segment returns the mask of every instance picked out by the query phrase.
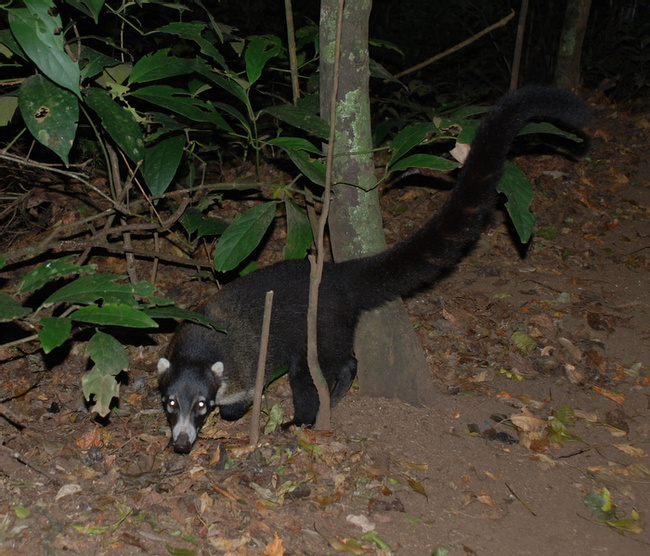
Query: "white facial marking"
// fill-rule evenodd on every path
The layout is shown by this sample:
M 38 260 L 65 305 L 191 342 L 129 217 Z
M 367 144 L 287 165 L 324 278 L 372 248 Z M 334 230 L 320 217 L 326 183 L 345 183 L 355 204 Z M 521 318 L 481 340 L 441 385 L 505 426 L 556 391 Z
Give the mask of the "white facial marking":
M 172 432 L 172 436 L 174 443 L 182 433 L 186 433 L 189 439 L 189 445 L 193 444 L 196 439 L 197 435 L 197 431 L 194 425 L 191 420 L 189 415 L 181 415 L 179 419 L 173 428 Z

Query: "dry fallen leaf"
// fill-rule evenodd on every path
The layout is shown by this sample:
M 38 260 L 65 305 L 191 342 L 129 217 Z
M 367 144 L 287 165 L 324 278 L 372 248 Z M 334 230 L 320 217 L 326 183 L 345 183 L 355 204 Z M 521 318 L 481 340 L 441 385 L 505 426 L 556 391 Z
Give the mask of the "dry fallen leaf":
M 285 554 L 285 550 L 283 546 L 283 542 L 281 538 L 279 538 L 274 532 L 274 540 L 269 544 L 265 548 L 264 552 L 264 556 L 282 556 Z
M 593 390 L 599 394 L 611 400 L 622 406 L 625 401 L 625 393 L 616 393 L 606 389 L 593 385 Z

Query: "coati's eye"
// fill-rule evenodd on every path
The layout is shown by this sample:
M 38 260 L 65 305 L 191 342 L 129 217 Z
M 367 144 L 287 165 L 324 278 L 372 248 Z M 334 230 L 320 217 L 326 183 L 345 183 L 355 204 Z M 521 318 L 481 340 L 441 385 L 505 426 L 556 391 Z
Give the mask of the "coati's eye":
M 176 401 L 174 399 L 170 399 L 168 402 L 169 407 L 171 408 L 175 408 L 177 405 Z
M 198 407 L 201 409 L 205 408 L 206 404 L 205 405 L 205 401 L 201 400 L 200 402 L 199 400 Z

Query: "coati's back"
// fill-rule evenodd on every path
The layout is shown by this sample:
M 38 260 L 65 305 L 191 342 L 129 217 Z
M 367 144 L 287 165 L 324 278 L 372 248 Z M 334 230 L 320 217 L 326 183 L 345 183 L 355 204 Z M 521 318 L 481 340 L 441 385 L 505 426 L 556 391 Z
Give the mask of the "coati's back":
M 335 401 L 348 389 L 356 373 L 356 361 L 353 355 L 354 332 L 360 314 L 399 296 L 412 294 L 429 285 L 445 270 L 454 266 L 468 247 L 476 240 L 492 211 L 497 196 L 495 187 L 502 174 L 507 154 L 518 131 L 530 118 L 552 118 L 578 129 L 588 121 L 588 114 L 583 102 L 571 93 L 551 88 L 530 88 L 513 93 L 500 100 L 482 122 L 456 186 L 442 209 L 420 230 L 393 248 L 373 256 L 325 266 L 319 297 L 318 351 L 320 364 Z M 158 361 L 159 383 L 165 409 L 172 428 L 172 443 L 178 452 L 188 452 L 212 405 L 220 406 L 221 417 L 238 420 L 248 409 L 252 401 L 265 295 L 270 289 L 275 292 L 270 335 L 267 375 L 287 364 L 294 401 L 294 418 L 289 424 L 313 424 L 318 410 L 318 396 L 307 368 L 307 310 L 310 265 L 305 261 L 286 261 L 260 270 L 237 280 L 220 291 L 202 308 L 203 312 L 225 327 L 227 335 L 190 323 L 181 324 L 166 357 Z M 196 384 L 203 385 L 203 392 L 196 393 Z

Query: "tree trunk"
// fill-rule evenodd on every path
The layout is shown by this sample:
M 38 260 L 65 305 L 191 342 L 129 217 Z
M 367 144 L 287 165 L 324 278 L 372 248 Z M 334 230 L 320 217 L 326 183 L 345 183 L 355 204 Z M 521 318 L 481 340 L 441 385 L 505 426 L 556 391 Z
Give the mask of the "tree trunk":
M 566 9 L 555 72 L 554 82 L 557 86 L 569 89 L 577 89 L 580 84 L 580 73 L 581 53 L 591 4 L 591 0 L 569 0 Z
M 371 0 L 358 0 L 346 3 L 343 21 L 339 84 L 336 115 L 336 135 L 334 147 L 333 192 L 329 220 L 330 238 L 335 262 L 376 253 L 386 248 L 383 231 L 372 151 L 369 94 L 368 20 L 371 8 Z M 355 351 L 359 364 L 359 381 L 361 393 L 366 395 L 398 397 L 416 406 L 433 402 L 433 388 L 427 363 L 402 302 L 397 301 L 364 315 L 357 329 Z M 322 0 L 320 22 L 320 109 L 322 117 L 329 120 L 334 60 L 338 0 Z

